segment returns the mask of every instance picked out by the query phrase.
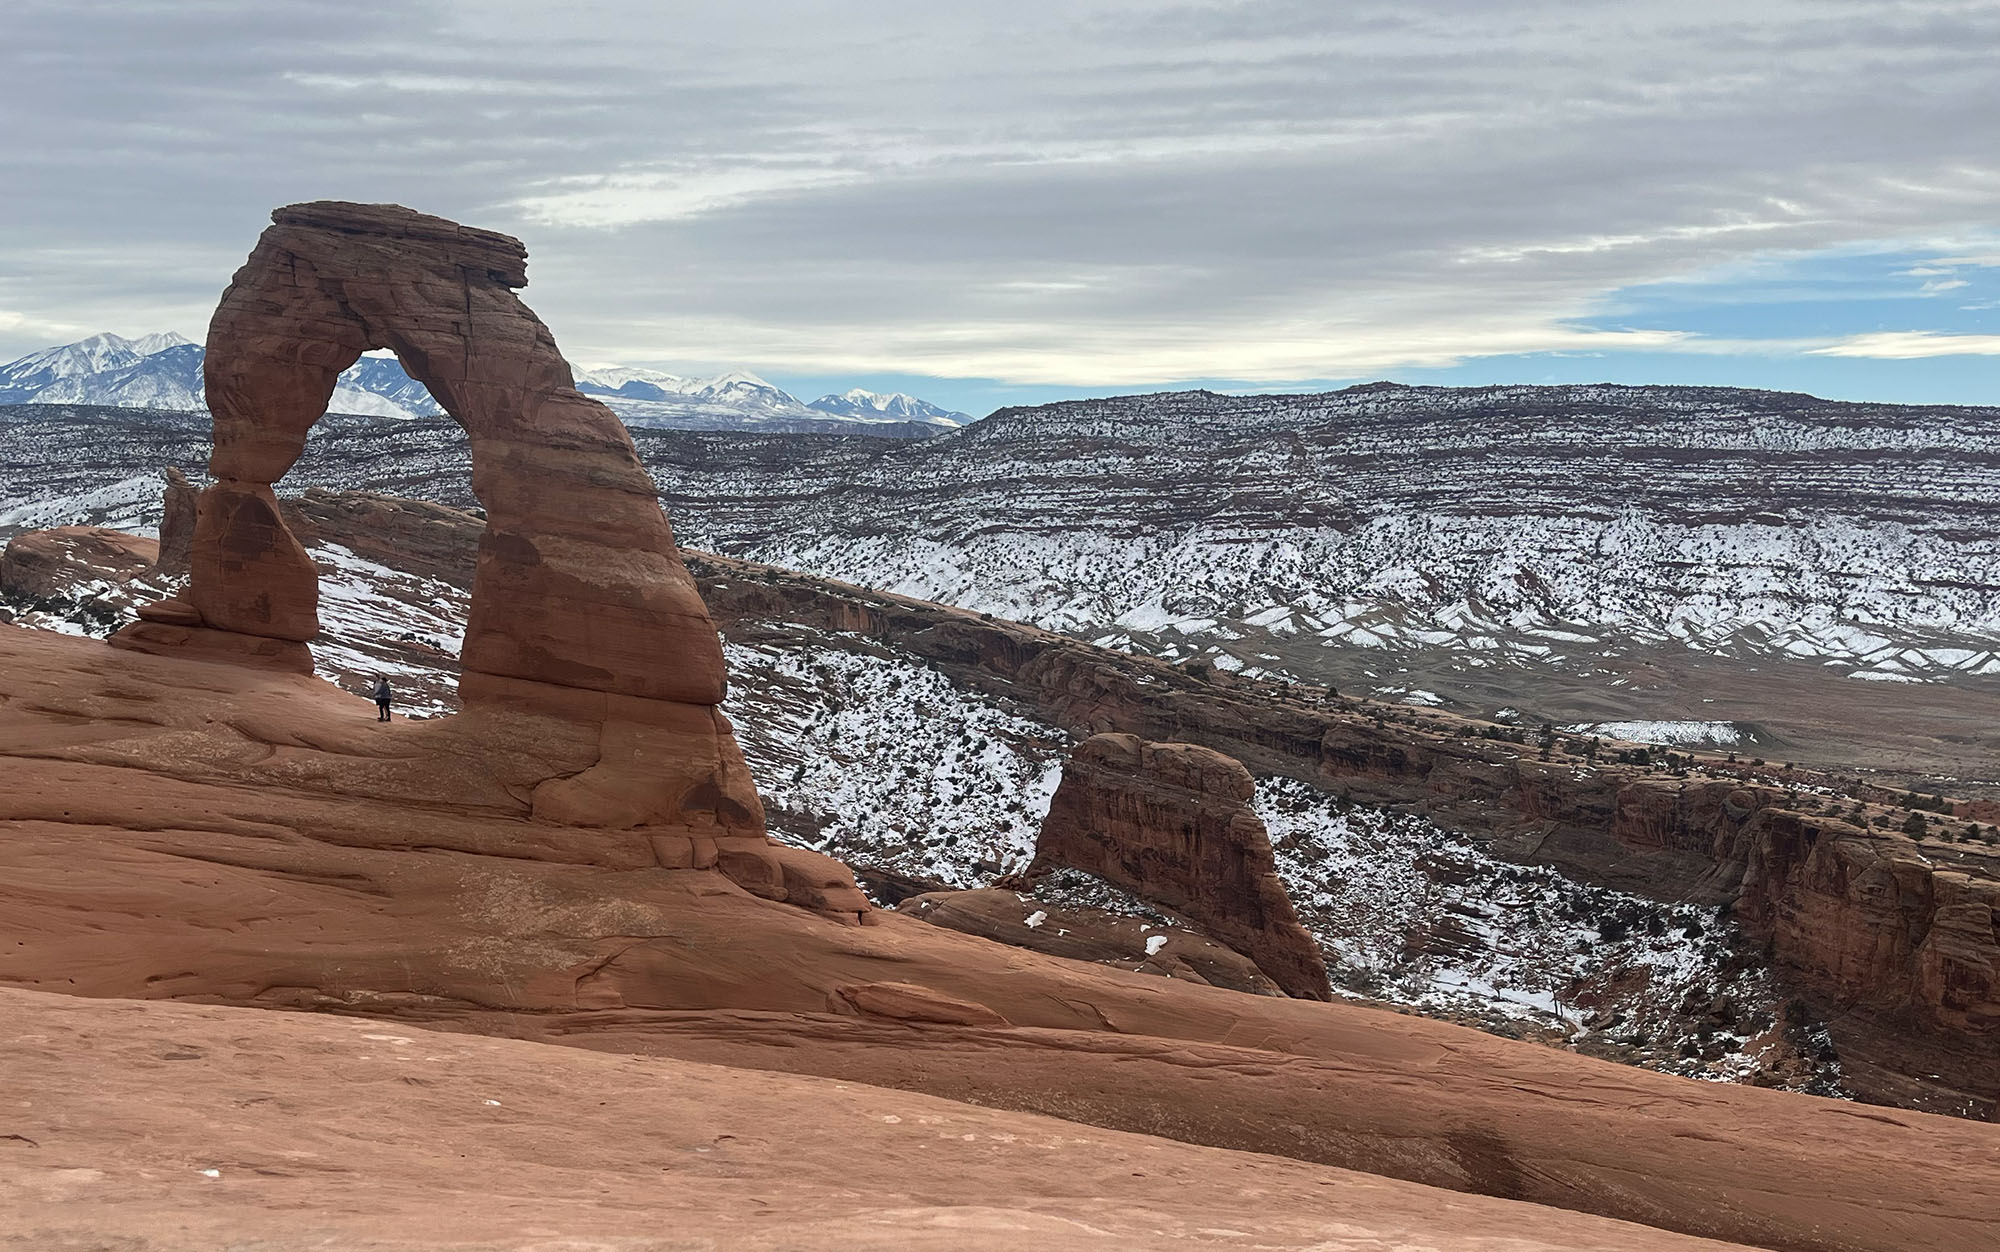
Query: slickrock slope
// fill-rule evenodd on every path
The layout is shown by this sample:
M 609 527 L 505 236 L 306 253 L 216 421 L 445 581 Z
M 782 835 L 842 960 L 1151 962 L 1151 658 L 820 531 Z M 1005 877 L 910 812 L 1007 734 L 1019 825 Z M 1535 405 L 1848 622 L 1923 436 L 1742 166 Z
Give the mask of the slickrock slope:
M 491 1252 L 550 1252 L 554 1249 L 964 1249 L 968 1252 L 1254 1246 L 1338 1252 L 1421 1247 L 1453 1252 L 1718 1252 L 1734 1246 L 1513 1202 L 1455 1194 L 1349 1171 L 1178 1143 L 872 1087 L 661 1059 L 631 1058 L 295 1014 L 0 992 L 0 1065 L 14 1094 L 0 1121 L 0 1249 L 23 1252 L 115 1247 L 125 1252 L 208 1252 L 221 1247 L 297 1252 L 333 1247 L 402 1252 L 474 1247 Z
M 0 627 L 0 934 L 0 983 L 36 991 L 331 1010 L 408 1022 L 861 1081 L 1636 1220 L 1668 1229 L 1784 1249 L 1986 1249 L 2000 1208 L 2000 1127 L 1741 1087 L 1696 1083 L 1365 1008 L 1248 995 L 1058 960 L 879 912 L 860 928 L 750 894 L 716 870 L 662 867 L 646 834 L 534 820 L 518 780 L 544 776 L 555 756 L 593 751 L 552 719 L 473 712 L 432 724 L 377 725 L 367 703 L 304 676 L 110 649 L 95 641 Z
M 1326 969 L 1312 936 L 1303 928 L 1277 874 L 1266 828 L 1249 805 L 1255 784 L 1241 764 L 1216 751 L 1190 744 L 1146 742 L 1133 735 L 1107 734 L 1086 739 L 1072 754 L 1041 830 L 1027 879 L 1064 867 L 1084 871 L 1182 915 L 1249 958 L 1290 996 L 1322 1000 L 1331 999 Z

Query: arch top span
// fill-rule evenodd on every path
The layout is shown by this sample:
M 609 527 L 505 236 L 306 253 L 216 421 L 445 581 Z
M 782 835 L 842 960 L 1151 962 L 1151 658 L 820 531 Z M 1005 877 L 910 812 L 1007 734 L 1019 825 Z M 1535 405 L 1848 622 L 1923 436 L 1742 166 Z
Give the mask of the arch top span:
M 486 511 L 462 661 L 468 705 L 493 686 L 475 675 L 704 706 L 722 702 L 725 672 L 718 638 L 626 429 L 606 407 L 580 393 L 551 333 L 515 292 L 526 284 L 526 249 L 518 240 L 392 205 L 317 202 L 280 208 L 223 295 L 209 329 L 203 374 L 214 425 L 213 479 L 199 503 L 187 601 L 203 627 L 300 644 L 318 634 L 316 569 L 278 515 L 271 488 L 298 459 L 310 428 L 325 412 L 340 373 L 371 349 L 389 348 L 468 434 L 474 492 Z

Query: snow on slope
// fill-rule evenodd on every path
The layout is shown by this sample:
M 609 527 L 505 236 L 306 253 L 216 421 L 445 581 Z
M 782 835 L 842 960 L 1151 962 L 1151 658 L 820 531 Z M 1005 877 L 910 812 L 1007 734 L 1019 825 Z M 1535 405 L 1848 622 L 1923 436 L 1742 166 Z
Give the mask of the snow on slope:
M 856 636 L 835 636 L 810 649 L 772 645 L 726 645 L 732 685 L 729 708 L 775 827 L 792 839 L 839 857 L 882 866 L 962 887 L 981 885 L 1005 870 L 1025 868 L 1071 743 L 1066 734 L 998 707 L 988 699 L 959 690 L 931 666 L 881 651 Z
M 457 711 L 453 663 L 461 649 L 470 599 L 467 591 L 434 579 L 418 577 L 368 560 L 339 545 L 324 544 L 310 550 L 319 570 L 321 636 L 312 643 L 316 674 L 356 694 L 366 694 L 376 677 L 388 677 L 397 696 L 398 711 L 427 718 Z
M 854 387 L 843 393 L 825 395 L 811 402 L 807 407 L 834 416 L 926 421 L 945 426 L 960 426 L 972 420 L 968 415 L 947 410 L 903 393 L 881 394 Z
M 1251 672 L 1298 672 L 1266 664 L 1271 640 L 1400 651 L 1442 648 L 1556 668 L 1633 644 L 1819 662 L 1856 677 L 2000 674 L 2000 452 L 2000 410 L 1835 404 L 1805 397 L 1717 388 L 1364 388 L 1318 396 L 1229 397 L 1186 392 L 1007 410 L 945 437 L 857 462 L 803 449 L 787 463 L 659 442 L 646 450 L 694 544 L 1058 629 L 1106 644 L 1171 655 L 1228 654 Z
M 1710 721 L 1655 721 L 1618 721 L 1567 725 L 1563 729 L 1568 732 L 1656 745 L 1725 747 L 1740 744 L 1744 738 L 1742 729 L 1732 722 Z
M 102 525 L 149 536 L 155 535 L 161 506 L 162 481 L 156 473 L 126 477 L 67 493 L 46 493 L 46 485 L 24 480 L 0 499 L 0 538 L 23 531 L 82 524 Z

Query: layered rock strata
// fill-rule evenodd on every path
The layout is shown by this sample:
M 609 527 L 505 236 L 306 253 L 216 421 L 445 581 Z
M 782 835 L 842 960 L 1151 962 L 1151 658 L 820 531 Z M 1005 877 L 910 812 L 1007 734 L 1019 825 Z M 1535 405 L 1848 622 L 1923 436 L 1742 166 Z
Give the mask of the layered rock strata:
M 1257 773 L 1296 778 L 1371 805 L 1406 807 L 1490 841 L 1494 852 L 1522 862 L 1552 864 L 1579 879 L 1658 898 L 1734 906 L 1751 938 L 1768 943 L 1772 964 L 1830 1025 L 1849 1082 L 1866 1098 L 1984 1119 L 2000 1118 L 2000 998 L 1991 971 L 2000 970 L 2000 856 L 1980 845 L 1919 846 L 1899 834 L 1804 810 L 1813 785 L 1840 781 L 1714 761 L 1707 776 L 1555 753 L 1545 762 L 1530 748 L 1478 736 L 1479 724 L 1441 712 L 1317 698 L 1286 685 L 1218 674 L 1203 678 L 1154 659 L 1108 651 L 1038 628 L 730 558 L 701 554 L 689 559 L 725 625 L 778 620 L 877 639 L 932 662 L 967 686 L 1022 703 L 1050 722 L 1080 735 L 1112 731 L 1202 744 L 1242 761 Z M 1869 821 L 1886 812 L 1869 793 Z
M 1129 734 L 1102 734 L 1084 741 L 1071 755 L 1042 827 L 1027 878 L 1065 866 L 1089 873 L 1185 917 L 1248 958 L 1291 997 L 1324 1000 L 1332 998 L 1325 965 L 1311 935 L 1302 926 L 1278 876 L 1267 832 L 1251 807 L 1254 782 L 1242 764 L 1211 749 L 1184 743 L 1151 743 Z

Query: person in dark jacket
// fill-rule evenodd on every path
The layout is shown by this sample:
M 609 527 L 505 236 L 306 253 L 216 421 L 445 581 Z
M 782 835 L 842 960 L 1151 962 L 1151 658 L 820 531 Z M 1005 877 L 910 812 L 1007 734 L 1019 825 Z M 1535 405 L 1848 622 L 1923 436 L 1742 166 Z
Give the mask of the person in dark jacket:
M 379 676 L 372 692 L 378 708 L 378 721 L 387 722 L 391 720 L 390 708 L 392 696 L 389 684 L 385 676 Z

